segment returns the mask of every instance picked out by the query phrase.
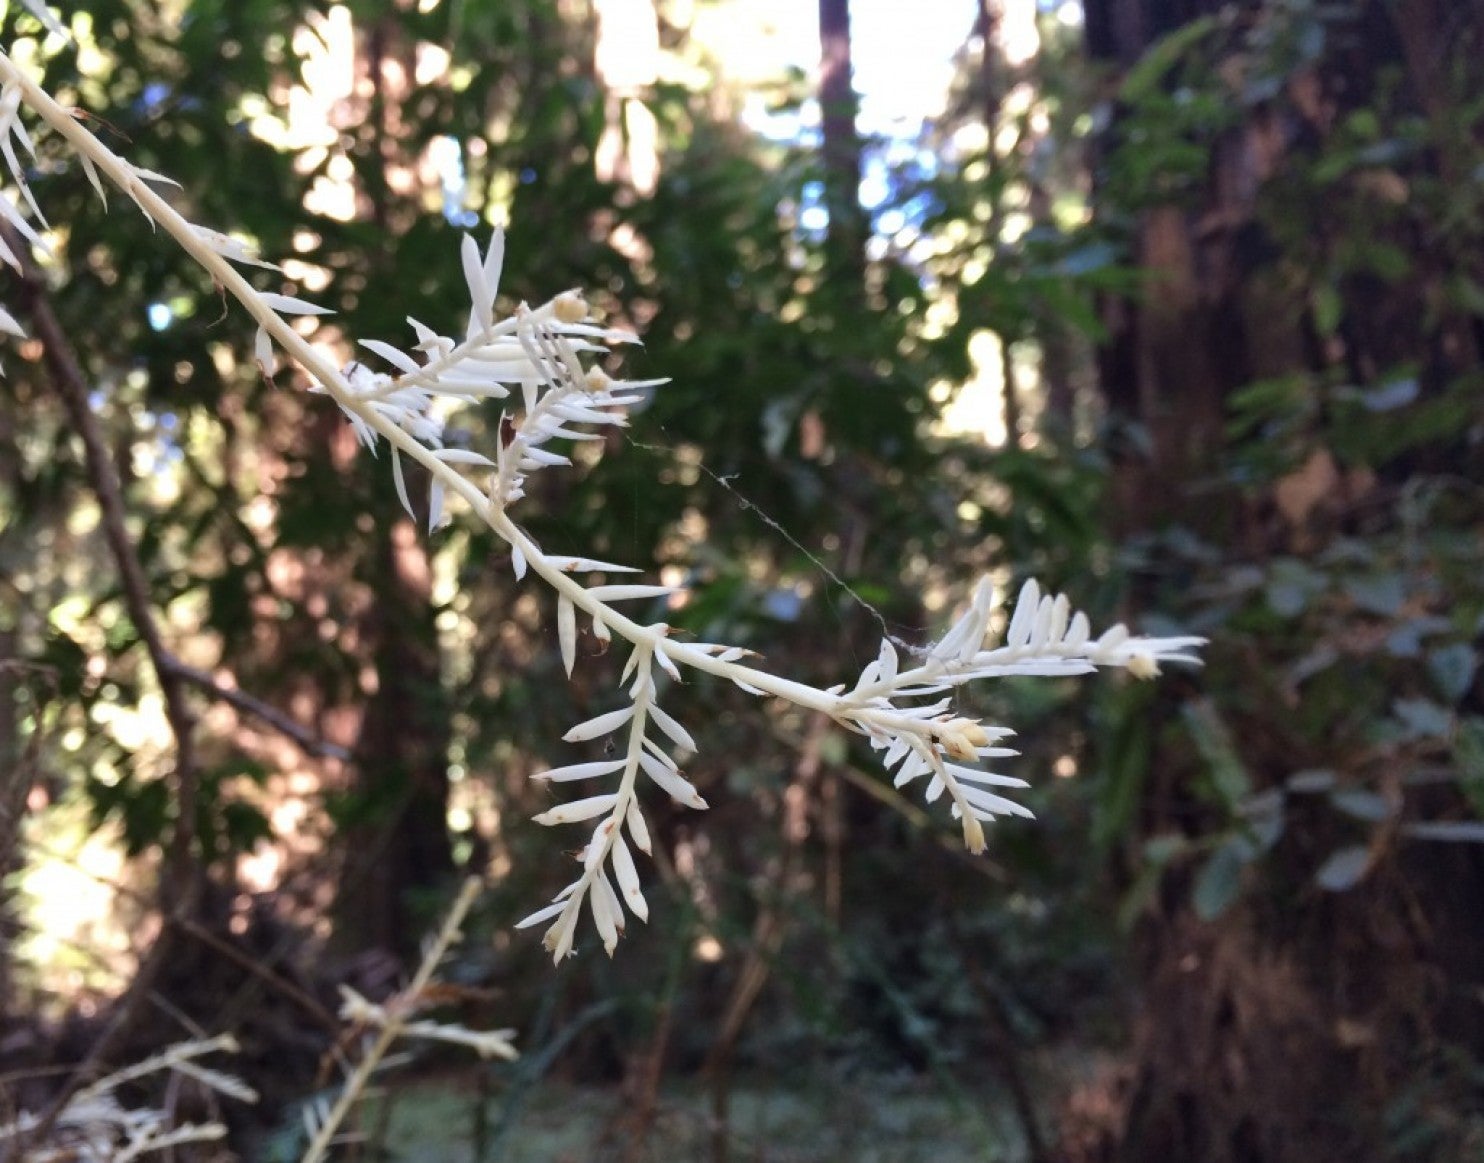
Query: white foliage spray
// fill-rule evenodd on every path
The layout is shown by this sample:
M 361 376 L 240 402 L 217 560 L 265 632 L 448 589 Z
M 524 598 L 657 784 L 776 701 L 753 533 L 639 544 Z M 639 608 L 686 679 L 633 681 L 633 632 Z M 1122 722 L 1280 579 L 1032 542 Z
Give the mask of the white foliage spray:
M 573 952 L 584 913 L 611 954 L 630 916 L 646 921 L 649 913 L 634 853 L 652 851 L 640 788 L 699 811 L 707 805 L 681 765 L 699 749 L 694 735 L 660 703 L 656 671 L 677 679 L 688 669 L 716 676 L 755 696 L 779 699 L 821 714 L 870 742 L 898 787 L 921 781 L 927 803 L 946 798 L 971 851 L 985 849 L 984 824 L 1002 815 L 1029 816 L 1029 810 L 1004 793 L 1027 785 L 982 765 L 1015 754 L 1002 744 L 1012 731 L 954 713 L 951 694 L 965 683 L 1011 675 L 1067 676 L 1115 666 L 1149 679 L 1167 662 L 1194 663 L 1198 637 L 1133 637 L 1121 624 L 1094 638 L 1086 617 L 1030 581 L 1022 588 L 1002 642 L 988 641 L 996 594 L 986 578 L 943 639 L 904 659 L 889 640 L 853 683 L 821 689 L 748 665 L 746 651 L 730 644 L 678 642 L 666 624 L 640 622 L 623 613 L 626 604 L 670 596 L 674 587 L 607 580 L 634 570 L 624 564 L 547 552 L 511 516 L 532 474 L 572 464 L 561 448 L 627 424 L 627 411 L 664 382 L 612 380 L 593 360 L 635 337 L 600 323 L 576 291 L 501 317 L 497 307 L 505 237 L 497 230 L 484 245 L 466 235 L 458 256 L 470 302 L 463 334 L 448 336 L 409 318 L 414 343 L 403 347 L 375 338 L 360 343 L 386 370 L 357 361 L 340 368 L 287 322 L 325 310 L 296 296 L 256 290 L 232 264 L 275 269 L 240 241 L 186 219 L 151 188 L 165 178 L 132 165 L 107 147 L 0 53 L 0 147 L 14 187 L 0 198 L 0 213 L 31 246 L 42 247 L 46 226 L 19 159 L 34 147 L 20 116 L 25 108 L 71 146 L 101 197 L 106 183 L 124 192 L 152 224 L 173 238 L 258 323 L 255 358 L 268 371 L 282 352 L 340 406 L 364 446 L 373 451 L 387 445 L 399 498 L 412 514 L 403 461 L 416 461 L 431 477 L 427 524 L 436 530 L 458 505 L 508 543 L 515 575 L 547 585 L 556 598 L 556 633 L 564 666 L 571 674 L 581 627 L 627 651 L 615 708 L 571 728 L 563 739 L 578 746 L 609 738 L 613 760 L 576 759 L 536 776 L 548 784 L 591 783 L 598 788 L 537 815 L 541 825 L 585 828 L 576 877 L 547 905 L 518 922 L 521 928 L 545 924 L 544 944 L 557 961 Z M 447 447 L 442 418 L 452 409 L 487 400 L 508 401 L 494 448 L 484 451 Z M 18 321 L 0 310 L 0 330 L 19 335 Z M 0 260 L 19 266 L 19 256 L 0 248 Z

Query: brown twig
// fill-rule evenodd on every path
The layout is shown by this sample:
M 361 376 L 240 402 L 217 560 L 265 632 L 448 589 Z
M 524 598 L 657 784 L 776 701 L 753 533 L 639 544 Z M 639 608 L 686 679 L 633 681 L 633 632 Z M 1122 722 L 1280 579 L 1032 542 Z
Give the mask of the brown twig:
M 329 742 L 301 725 L 276 707 L 236 687 L 224 685 L 204 670 L 194 667 L 167 653 L 163 662 L 179 678 L 213 698 L 262 721 L 295 744 L 308 756 L 341 760 L 350 760 L 350 752 L 342 746 Z
M 58 393 L 84 448 L 86 473 L 98 501 L 103 532 L 120 577 L 125 608 L 148 654 L 164 699 L 166 718 L 174 740 L 178 809 L 177 821 L 166 856 L 165 884 L 174 899 L 166 912 L 185 916 L 194 902 L 198 886 L 191 862 L 199 781 L 193 743 L 195 720 L 187 700 L 184 680 L 173 671 L 151 603 L 148 581 L 127 527 L 121 480 L 88 401 L 88 381 L 49 302 L 42 278 L 28 260 L 21 279 L 21 297 Z M 114 1016 L 79 1068 L 43 1114 L 30 1140 L 43 1141 L 75 1093 L 126 1038 L 143 1012 L 144 1003 L 172 952 L 175 928 L 165 925 L 115 1010 Z M 5 238 L 13 253 L 25 256 L 29 251 L 9 227 Z
M 121 583 L 125 608 L 148 654 L 164 700 L 166 717 L 174 740 L 179 803 L 179 814 L 169 856 L 174 873 L 185 873 L 194 836 L 198 783 L 193 742 L 195 718 L 186 697 L 184 680 L 173 666 L 152 607 L 148 581 L 128 530 L 120 477 L 88 400 L 88 381 L 51 306 L 39 272 L 27 261 L 21 284 L 23 301 L 58 392 L 84 448 L 86 473 L 100 506 L 101 525 Z M 7 239 L 14 252 L 25 255 L 24 243 L 12 234 Z

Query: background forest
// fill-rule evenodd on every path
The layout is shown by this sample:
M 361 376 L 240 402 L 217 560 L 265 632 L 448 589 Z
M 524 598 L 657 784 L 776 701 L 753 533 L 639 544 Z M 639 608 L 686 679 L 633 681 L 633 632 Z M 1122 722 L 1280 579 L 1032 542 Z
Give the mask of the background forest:
M 0 403 L 0 1122 L 184 1038 L 232 1033 L 240 1052 L 214 1059 L 260 1093 L 251 1107 L 176 1081 L 127 1099 L 228 1122 L 230 1151 L 177 1158 L 297 1159 L 305 1108 L 332 1096 L 358 1034 L 337 1016 L 342 984 L 378 1001 L 401 985 L 465 871 L 487 880 L 436 1000 L 469 1028 L 517 1027 L 517 1062 L 420 1049 L 383 1076 L 343 1157 L 416 1160 L 951 1159 L 1236 1163 L 1484 1159 L 1484 98 L 1481 0 L 933 0 L 914 5 L 665 0 L 92 0 L 56 5 L 70 41 L 10 4 L 3 46 L 129 160 L 179 181 L 171 200 L 282 264 L 294 288 L 337 312 L 314 336 L 401 334 L 406 314 L 449 330 L 468 309 L 455 257 L 461 233 L 509 224 L 503 297 L 538 302 L 572 286 L 642 337 L 625 374 L 673 379 L 598 456 L 534 482 L 522 519 L 534 537 L 695 587 L 667 619 L 688 636 L 749 646 L 774 669 L 826 687 L 872 659 L 883 630 L 920 642 L 940 633 L 986 570 L 1010 593 L 1032 574 L 1107 623 L 1208 636 L 1204 669 L 1138 680 L 1013 679 L 964 693 L 980 715 L 1016 726 L 1035 820 L 996 823 L 986 857 L 969 856 L 947 817 L 892 789 L 865 747 L 824 720 L 700 682 L 686 692 L 706 737 L 689 771 L 711 810 L 657 812 L 650 920 L 607 959 L 588 934 L 560 968 L 514 922 L 561 887 L 568 862 L 539 826 L 552 745 L 619 676 L 591 637 L 569 684 L 543 595 L 513 580 L 508 549 L 473 523 L 429 534 L 401 513 L 387 462 L 364 455 L 332 402 L 254 365 L 251 322 L 125 204 L 103 214 L 83 172 L 43 137 L 30 181 L 54 224 L 52 258 L 25 278 L 0 275 L 0 298 L 33 337 L 6 346 Z M 914 117 L 872 114 L 927 83 L 909 67 L 855 84 L 863 26 L 903 42 L 955 11 L 964 36 Z M 811 58 L 793 69 L 779 40 L 802 19 Z

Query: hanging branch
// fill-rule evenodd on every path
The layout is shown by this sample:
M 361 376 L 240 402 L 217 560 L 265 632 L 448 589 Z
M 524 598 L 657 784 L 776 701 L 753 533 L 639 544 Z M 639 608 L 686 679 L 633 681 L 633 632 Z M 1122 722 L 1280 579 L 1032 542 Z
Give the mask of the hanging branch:
M 1117 666 L 1140 678 L 1154 678 L 1163 662 L 1196 663 L 1197 636 L 1136 637 L 1120 624 L 1098 636 L 1063 596 L 1043 595 L 1036 581 L 1025 582 L 1001 638 L 994 631 L 997 597 L 989 579 L 980 581 L 967 608 L 940 641 L 902 655 L 889 639 L 853 684 L 820 689 L 746 664 L 747 650 L 726 644 L 677 642 L 664 622 L 644 623 L 620 613 L 621 603 L 672 598 L 678 587 L 611 583 L 608 577 L 635 571 L 622 564 L 545 552 L 510 516 L 532 472 L 572 464 L 553 442 L 601 440 L 602 428 L 626 426 L 628 410 L 665 381 L 616 381 L 592 361 L 635 337 L 597 322 L 583 296 L 569 291 L 534 309 L 522 304 L 503 318 L 496 313 L 505 237 L 497 230 L 484 250 L 466 235 L 459 254 L 471 306 L 462 336 L 447 336 L 409 318 L 417 343 L 405 349 L 377 339 L 360 343 L 391 371 L 379 372 L 358 360 L 338 369 L 288 321 L 327 312 L 296 296 L 256 289 L 231 265 L 239 262 L 276 270 L 239 241 L 188 221 L 150 186 L 168 180 L 119 158 L 0 53 L 0 139 L 22 202 L 0 198 L 0 212 L 35 246 L 41 241 L 26 215 L 40 216 L 8 138 L 31 148 L 18 111 L 28 107 L 72 146 L 101 196 L 104 178 L 127 194 L 149 221 L 171 236 L 259 324 L 254 355 L 267 372 L 282 350 L 343 410 L 361 443 L 375 453 L 385 441 L 400 501 L 413 514 L 401 458 L 416 460 L 429 474 L 428 530 L 444 524 L 455 499 L 509 545 L 517 579 L 534 573 L 556 597 L 556 633 L 564 668 L 572 674 L 581 619 L 600 641 L 628 645 L 618 707 L 578 724 L 563 740 L 586 745 L 616 734 L 624 737 L 621 759 L 575 762 L 537 774 L 547 784 L 618 778 L 617 787 L 555 806 L 535 817 L 544 826 L 593 823 L 575 881 L 517 927 L 549 923 L 543 941 L 556 960 L 572 952 L 584 910 L 610 954 L 623 931 L 626 915 L 649 916 L 631 847 L 647 853 L 651 843 L 637 789 L 651 784 L 677 802 L 699 810 L 707 805 L 680 767 L 699 747 L 685 726 L 662 707 L 656 669 L 678 682 L 686 668 L 725 679 L 754 696 L 779 698 L 868 740 L 899 788 L 923 778 L 927 803 L 946 797 L 971 853 L 986 849 L 985 822 L 1030 811 L 998 791 L 1028 786 L 1024 780 L 982 769 L 980 761 L 1014 755 L 1002 742 L 1014 732 L 954 712 L 953 695 L 967 683 L 1011 675 L 1071 676 Z M 443 419 L 450 409 L 507 398 L 520 405 L 502 415 L 491 455 L 445 445 Z M 591 586 L 574 575 L 602 574 Z

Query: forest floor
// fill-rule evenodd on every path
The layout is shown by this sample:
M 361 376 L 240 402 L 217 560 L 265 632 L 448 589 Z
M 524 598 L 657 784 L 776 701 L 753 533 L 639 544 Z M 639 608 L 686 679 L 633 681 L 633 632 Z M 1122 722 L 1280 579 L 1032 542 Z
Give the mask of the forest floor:
M 886 1076 L 782 1081 L 754 1077 L 738 1081 L 730 1090 L 725 1153 L 719 1152 L 713 1138 L 712 1095 L 700 1082 L 667 1081 L 661 1090 L 652 1122 L 641 1141 L 635 1141 L 631 1111 L 615 1089 L 545 1082 L 524 1095 L 495 1092 L 481 1100 L 477 1089 L 455 1079 L 407 1083 L 388 1093 L 389 1105 L 366 1118 L 370 1157 L 407 1162 L 436 1159 L 439 1163 L 661 1163 L 707 1163 L 723 1157 L 733 1163 L 819 1163 L 840 1160 L 862 1163 L 951 1163 L 958 1160 L 1016 1163 L 1025 1157 L 1024 1140 L 1008 1105 L 959 1092 L 950 1095 L 927 1079 Z

